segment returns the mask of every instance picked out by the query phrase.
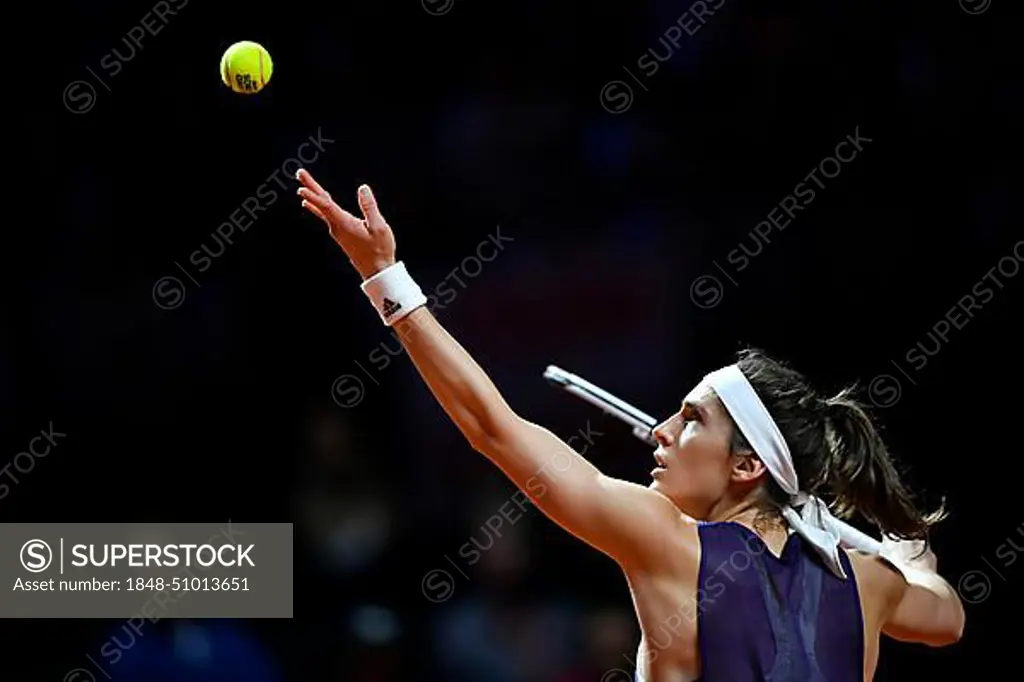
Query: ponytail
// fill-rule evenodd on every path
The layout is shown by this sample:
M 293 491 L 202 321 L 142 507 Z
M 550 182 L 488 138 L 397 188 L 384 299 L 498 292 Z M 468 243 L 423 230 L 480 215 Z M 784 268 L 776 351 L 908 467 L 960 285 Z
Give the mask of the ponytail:
M 852 387 L 824 400 L 800 372 L 756 349 L 745 349 L 739 353 L 738 365 L 755 389 L 779 428 L 789 447 L 797 476 L 804 491 L 823 498 L 837 517 L 847 519 L 858 513 L 879 528 L 883 534 L 900 539 L 927 540 L 930 527 L 947 516 L 943 508 L 926 515 L 915 507 L 913 495 L 902 481 L 896 466 L 864 406 L 854 399 Z M 766 485 L 765 511 L 773 514 L 788 503 L 791 497 L 769 476 Z M 738 429 L 733 428 L 733 452 L 750 451 L 750 446 Z
M 947 516 L 943 508 L 930 514 L 924 514 L 915 506 L 912 494 L 901 480 L 900 475 L 879 433 L 863 406 L 852 397 L 852 389 L 845 389 L 837 395 L 824 401 L 823 410 L 825 419 L 828 454 L 824 459 L 823 486 L 834 497 L 833 508 L 838 517 L 847 518 L 858 512 L 888 535 L 903 539 L 917 539 L 926 540 L 930 527 Z

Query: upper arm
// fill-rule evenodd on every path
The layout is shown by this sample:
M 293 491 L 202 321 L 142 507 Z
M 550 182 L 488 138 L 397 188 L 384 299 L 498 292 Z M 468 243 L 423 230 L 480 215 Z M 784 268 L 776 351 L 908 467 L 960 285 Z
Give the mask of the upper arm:
M 959 597 L 951 586 L 937 574 L 913 569 L 904 569 L 905 579 L 893 569 L 886 566 L 896 577 L 896 584 L 882 628 L 883 633 L 895 640 L 925 644 L 929 646 L 943 646 L 957 642 L 961 637 L 964 624 L 964 612 Z
M 687 524 L 685 518 L 674 504 L 663 495 L 640 485 L 606 476 L 582 456 L 548 430 L 514 416 L 474 447 L 500 467 L 543 513 L 564 529 L 623 565 L 646 566 L 672 540 L 681 541 L 689 535 L 678 531 Z

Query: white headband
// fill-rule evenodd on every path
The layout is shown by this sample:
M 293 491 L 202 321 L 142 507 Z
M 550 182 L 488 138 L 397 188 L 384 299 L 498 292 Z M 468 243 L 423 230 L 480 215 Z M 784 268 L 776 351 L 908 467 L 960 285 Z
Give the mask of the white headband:
M 782 489 L 791 496 L 799 493 L 799 484 L 788 445 L 773 419 L 754 389 L 737 365 L 731 365 L 706 375 L 705 380 L 714 390 L 753 449 Z
M 737 365 L 731 365 L 705 375 L 704 382 L 714 390 L 744 436 L 773 478 L 786 493 L 795 497 L 792 504 L 783 507 L 783 515 L 794 531 L 810 543 L 835 574 L 845 579 L 846 575 L 839 557 L 839 545 L 841 536 L 849 537 L 850 532 L 859 533 L 831 515 L 823 501 L 801 492 L 789 448 L 777 425 L 751 384 Z M 803 507 L 799 513 L 794 506 Z

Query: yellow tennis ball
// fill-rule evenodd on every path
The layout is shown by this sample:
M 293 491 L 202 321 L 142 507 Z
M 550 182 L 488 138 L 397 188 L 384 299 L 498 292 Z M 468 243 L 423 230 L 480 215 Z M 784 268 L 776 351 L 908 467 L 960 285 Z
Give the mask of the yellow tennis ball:
M 270 80 L 273 68 L 271 57 L 267 50 L 260 44 L 250 41 L 239 41 L 227 48 L 222 57 L 220 64 L 221 80 L 236 93 L 253 94 L 259 92 Z

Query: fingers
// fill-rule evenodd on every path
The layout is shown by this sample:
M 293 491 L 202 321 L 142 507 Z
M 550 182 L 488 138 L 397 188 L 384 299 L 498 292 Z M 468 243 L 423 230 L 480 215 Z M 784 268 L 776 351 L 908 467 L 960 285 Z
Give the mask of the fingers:
M 330 226 L 330 222 L 322 211 L 307 200 L 304 199 L 301 203 L 301 205 Z
M 303 204 L 307 203 L 320 210 L 323 214 L 327 214 L 330 210 L 332 202 L 331 198 L 324 194 L 316 192 L 307 187 L 302 187 L 297 190 L 299 195 L 303 200 Z
M 329 197 L 329 193 L 321 186 L 317 182 L 308 171 L 301 167 L 296 173 L 296 179 L 304 186 L 318 194 L 324 195 Z
M 386 228 L 386 224 L 378 209 L 373 195 L 368 186 L 361 185 L 359 195 L 359 201 L 365 220 L 361 220 L 337 205 L 326 190 L 317 182 L 307 170 L 300 168 L 296 173 L 296 178 L 302 185 L 297 192 L 302 199 L 302 206 L 331 226 L 335 224 L 343 229 L 356 232 L 361 231 L 372 231 L 377 228 Z
M 363 229 L 364 221 L 344 210 L 331 200 L 330 196 L 315 192 L 307 187 L 300 187 L 297 192 L 302 199 L 302 203 L 308 210 L 327 222 L 329 226 L 339 228 L 353 232 L 357 232 Z
M 369 186 L 364 184 L 360 186 L 358 193 L 359 204 L 369 229 L 372 231 L 382 229 L 386 227 L 386 222 L 381 214 L 375 198 Z

